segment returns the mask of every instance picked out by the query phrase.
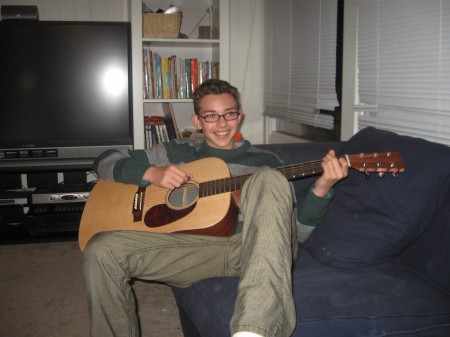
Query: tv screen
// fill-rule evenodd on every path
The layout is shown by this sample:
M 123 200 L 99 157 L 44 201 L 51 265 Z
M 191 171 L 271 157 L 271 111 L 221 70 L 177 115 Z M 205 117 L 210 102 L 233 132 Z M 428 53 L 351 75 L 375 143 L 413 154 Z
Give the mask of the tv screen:
M 0 23 L 0 41 L 1 45 L 0 60 L 0 168 L 26 170 L 45 167 L 88 167 L 92 165 L 93 159 L 106 149 L 113 148 L 133 148 L 131 52 L 130 24 L 125 22 L 43 22 L 9 21 Z

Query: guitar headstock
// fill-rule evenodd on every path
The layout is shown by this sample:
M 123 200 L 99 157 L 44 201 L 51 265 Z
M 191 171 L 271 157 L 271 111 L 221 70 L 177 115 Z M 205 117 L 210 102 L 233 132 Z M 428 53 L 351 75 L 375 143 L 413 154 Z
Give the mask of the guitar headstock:
M 405 172 L 405 166 L 402 158 L 400 152 L 377 152 L 375 153 L 364 153 L 349 155 L 344 156 L 349 164 L 351 168 L 353 168 L 368 175 L 373 172 L 378 172 L 381 178 L 386 172 L 390 172 L 393 176 L 397 176 L 401 172 Z

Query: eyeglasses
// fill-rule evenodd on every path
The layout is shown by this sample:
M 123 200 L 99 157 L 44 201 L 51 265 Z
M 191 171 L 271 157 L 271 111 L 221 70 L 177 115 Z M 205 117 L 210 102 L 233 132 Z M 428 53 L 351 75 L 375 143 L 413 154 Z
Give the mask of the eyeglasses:
M 217 114 L 207 114 L 203 116 L 199 115 L 198 116 L 202 118 L 207 122 L 209 123 L 218 122 L 221 116 L 222 118 L 223 116 L 224 120 L 229 121 L 236 120 L 240 114 L 239 112 L 233 111 L 221 115 Z

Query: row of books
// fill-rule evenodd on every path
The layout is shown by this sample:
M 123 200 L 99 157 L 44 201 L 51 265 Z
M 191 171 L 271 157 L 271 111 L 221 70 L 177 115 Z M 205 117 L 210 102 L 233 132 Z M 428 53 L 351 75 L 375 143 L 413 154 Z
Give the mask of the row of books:
M 144 116 L 144 128 L 146 148 L 150 148 L 157 144 L 164 142 L 167 142 L 173 139 L 182 137 L 176 122 L 175 116 L 172 105 L 164 102 L 165 103 L 160 103 L 159 108 L 158 106 L 159 111 L 153 111 L 153 114 L 148 116 Z
M 175 55 L 169 56 L 162 55 L 145 46 L 143 49 L 143 72 L 144 76 L 143 91 L 143 95 L 144 99 L 185 99 L 192 98 L 192 94 L 195 90 L 204 80 L 214 78 L 219 78 L 219 63 L 208 61 L 201 62 L 196 58 L 180 58 Z

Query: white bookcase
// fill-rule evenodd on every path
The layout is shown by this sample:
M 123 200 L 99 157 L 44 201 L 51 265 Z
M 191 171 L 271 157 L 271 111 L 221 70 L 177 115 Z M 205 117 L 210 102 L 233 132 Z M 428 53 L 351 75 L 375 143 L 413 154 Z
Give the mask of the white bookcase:
M 187 35 L 193 33 L 188 39 L 169 39 L 143 38 L 142 27 L 142 0 L 131 0 L 132 43 L 133 81 L 134 139 L 135 148 L 139 149 L 144 148 L 145 141 L 144 130 L 144 115 L 152 115 L 152 109 L 161 102 L 170 102 L 173 106 L 178 125 L 181 130 L 191 126 L 191 116 L 193 112 L 192 99 L 166 99 L 160 100 L 143 98 L 142 47 L 149 47 L 162 55 L 170 56 L 175 55 L 181 58 L 197 58 L 203 61 L 209 60 L 215 62 L 219 62 L 220 78 L 229 81 L 229 0 L 212 0 L 208 3 L 203 0 L 195 0 L 187 1 L 180 7 L 183 13 L 181 31 Z M 209 7 L 211 9 L 213 26 L 217 27 L 219 34 L 218 39 L 198 39 L 198 33 L 194 28 Z M 158 6 L 157 2 L 152 1 L 152 6 Z M 183 25 L 190 27 L 186 30 Z M 208 25 L 203 23 L 199 25 Z

